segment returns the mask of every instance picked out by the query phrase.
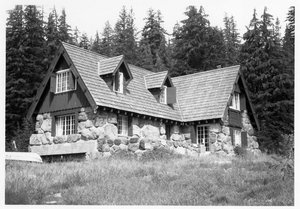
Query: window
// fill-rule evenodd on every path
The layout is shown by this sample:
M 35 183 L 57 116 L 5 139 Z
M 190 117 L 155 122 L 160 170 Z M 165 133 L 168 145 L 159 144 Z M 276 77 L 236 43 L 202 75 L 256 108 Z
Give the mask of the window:
M 159 99 L 160 103 L 165 104 L 166 104 L 167 98 L 166 100 L 167 94 L 167 89 L 166 91 L 167 87 L 165 86 L 163 86 L 163 88 L 161 90 Z
M 123 88 L 124 76 L 122 72 L 117 72 L 115 75 L 113 85 L 114 85 L 113 87 L 114 91 L 118 92 L 123 93 Z
M 232 99 L 231 103 L 230 108 L 237 110 L 240 110 L 240 94 L 236 92 L 235 92 L 232 98 Z
M 76 88 L 72 73 L 71 72 L 68 68 L 67 70 L 58 71 L 56 74 L 56 93 L 66 92 L 71 90 L 75 90 Z
M 197 144 L 201 144 L 205 145 L 206 151 L 209 151 L 209 126 L 197 126 Z
M 128 134 L 128 118 L 127 116 L 119 115 L 118 118 L 117 124 L 118 130 L 118 134 L 124 135 L 127 136 Z
M 76 133 L 75 128 L 75 115 L 66 115 L 64 116 L 57 116 L 56 119 L 56 136 L 60 136 L 74 134 Z

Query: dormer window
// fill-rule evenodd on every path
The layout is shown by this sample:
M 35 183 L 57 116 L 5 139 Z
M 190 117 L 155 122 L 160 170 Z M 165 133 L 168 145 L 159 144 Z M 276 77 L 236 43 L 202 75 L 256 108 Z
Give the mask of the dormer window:
M 160 103 L 165 104 L 166 104 L 167 98 L 167 86 L 163 86 L 161 90 L 159 99 Z
M 114 77 L 113 86 L 113 90 L 116 92 L 123 93 L 123 92 L 124 86 L 123 88 L 124 82 L 124 76 L 122 72 L 118 71 L 117 72 Z
M 234 95 L 233 95 L 230 107 L 231 109 L 240 110 L 240 94 L 238 92 L 234 92 Z

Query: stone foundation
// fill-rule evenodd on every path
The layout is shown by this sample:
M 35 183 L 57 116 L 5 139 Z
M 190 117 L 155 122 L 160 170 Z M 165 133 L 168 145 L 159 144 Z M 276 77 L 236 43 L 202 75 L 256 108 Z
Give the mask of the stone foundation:
M 132 136 L 123 136 L 118 134 L 117 125 L 117 114 L 112 112 L 98 111 L 95 113 L 89 109 L 81 108 L 78 118 L 77 134 L 51 137 L 51 130 L 52 120 L 49 113 L 37 116 L 36 121 L 35 132 L 30 138 L 30 151 L 38 153 L 42 155 L 48 155 L 80 153 L 87 153 L 88 156 L 109 156 L 121 150 L 142 154 L 143 152 L 159 148 L 164 148 L 172 150 L 177 153 L 193 156 L 197 156 L 206 152 L 204 145 L 200 145 L 192 144 L 191 137 L 193 126 L 180 126 L 175 125 L 171 126 L 171 135 L 169 140 L 167 140 L 166 133 L 166 128 L 165 124 L 158 121 L 147 120 L 142 118 L 132 117 Z M 227 155 L 234 155 L 229 126 L 226 122 L 222 125 L 218 123 L 212 124 L 206 124 L 209 128 L 209 137 L 210 141 L 209 148 L 210 152 Z M 257 152 L 258 148 L 258 144 L 246 110 L 242 112 L 242 131 L 247 131 L 248 141 L 248 149 Z

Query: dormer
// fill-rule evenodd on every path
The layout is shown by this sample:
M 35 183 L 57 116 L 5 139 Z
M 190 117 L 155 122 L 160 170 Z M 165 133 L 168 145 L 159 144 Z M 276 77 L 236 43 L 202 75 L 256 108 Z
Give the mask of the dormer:
M 132 78 L 133 78 L 128 66 L 124 59 L 124 55 L 122 55 L 114 57 L 108 58 L 106 58 L 98 61 L 98 75 L 102 77 L 106 80 L 111 81 L 111 89 L 115 92 L 119 93 L 123 93 L 126 88 L 126 87 Z
M 168 71 L 161 71 L 163 72 L 153 73 L 145 76 L 146 88 L 149 90 L 159 103 L 166 104 L 172 104 L 176 103 L 176 89 L 173 84 L 171 79 L 168 75 Z

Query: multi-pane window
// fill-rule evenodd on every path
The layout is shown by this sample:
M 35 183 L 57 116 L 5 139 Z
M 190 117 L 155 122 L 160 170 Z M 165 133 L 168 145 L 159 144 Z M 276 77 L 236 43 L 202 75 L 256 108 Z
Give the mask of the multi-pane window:
M 124 77 L 122 72 L 117 72 L 114 79 L 114 91 L 118 92 L 123 93 L 123 83 Z
M 237 110 L 240 110 L 240 94 L 236 92 L 235 92 L 232 98 L 232 99 L 231 103 L 230 108 Z
M 76 133 L 75 128 L 75 115 L 67 115 L 65 116 L 57 116 L 56 119 L 56 135 L 59 136 L 74 134 Z
M 67 91 L 74 90 L 74 81 L 71 74 L 70 70 L 67 69 L 67 70 L 58 71 L 56 74 L 56 93 L 66 92 Z
M 205 145 L 206 151 L 209 151 L 209 126 L 197 126 L 197 144 L 201 144 Z
M 167 87 L 166 86 L 162 86 L 164 87 L 161 89 L 159 100 L 160 100 L 160 103 L 165 104 L 166 104 L 166 93 L 167 95 L 166 91 Z
M 118 118 L 117 124 L 118 130 L 118 134 L 124 135 L 127 136 L 128 134 L 128 117 L 123 115 L 119 115 Z

